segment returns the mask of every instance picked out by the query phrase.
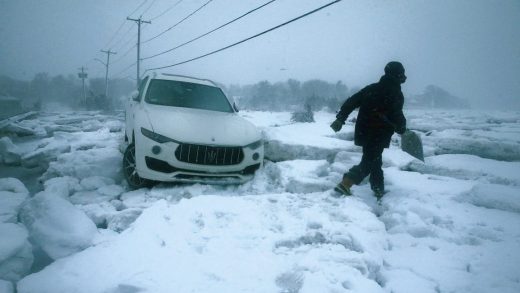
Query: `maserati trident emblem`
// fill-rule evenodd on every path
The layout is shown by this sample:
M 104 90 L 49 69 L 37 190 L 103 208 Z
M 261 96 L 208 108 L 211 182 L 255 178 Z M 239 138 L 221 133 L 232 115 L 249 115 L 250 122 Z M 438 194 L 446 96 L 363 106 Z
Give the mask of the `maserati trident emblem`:
M 215 161 L 217 156 L 217 152 L 212 150 L 207 152 L 207 156 L 208 162 L 212 163 L 213 162 Z

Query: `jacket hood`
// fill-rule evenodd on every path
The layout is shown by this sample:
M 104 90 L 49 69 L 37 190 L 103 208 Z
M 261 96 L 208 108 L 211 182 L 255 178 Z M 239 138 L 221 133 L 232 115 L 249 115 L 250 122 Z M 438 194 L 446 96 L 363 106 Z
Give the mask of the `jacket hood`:
M 243 146 L 261 139 L 261 135 L 254 125 L 248 121 L 234 113 L 228 113 L 213 111 L 195 109 L 175 107 L 152 105 L 148 104 L 146 107 L 146 112 L 152 127 L 152 131 L 172 139 L 179 142 L 188 143 L 210 145 Z

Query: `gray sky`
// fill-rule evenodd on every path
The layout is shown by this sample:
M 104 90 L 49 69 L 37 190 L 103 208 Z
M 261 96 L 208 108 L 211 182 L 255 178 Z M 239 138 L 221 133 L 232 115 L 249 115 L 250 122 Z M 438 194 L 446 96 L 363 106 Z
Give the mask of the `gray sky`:
M 247 84 L 262 80 L 279 81 L 294 78 L 301 80 L 316 78 L 332 81 L 342 80 L 350 87 L 360 87 L 378 80 L 387 61 L 400 60 L 407 70 L 408 80 L 403 88 L 406 94 L 420 93 L 427 84 L 436 84 L 459 96 L 481 104 L 493 105 L 520 98 L 520 1 L 516 0 L 385 0 L 344 0 L 339 3 L 306 18 L 263 36 L 225 51 L 203 59 L 165 70 L 169 72 L 208 78 L 227 84 Z M 0 74 L 22 79 L 30 79 L 38 72 L 48 72 L 53 75 L 75 73 L 80 66 L 87 66 L 90 77 L 104 77 L 104 67 L 93 58 L 105 60 L 106 56 L 98 50 L 111 48 L 119 53 L 112 57 L 111 75 L 136 77 L 135 67 L 117 74 L 136 60 L 135 48 L 121 58 L 136 41 L 137 28 L 128 20 L 110 42 L 113 36 L 125 19 L 143 0 L 82 1 L 78 0 L 0 0 Z M 257 33 L 325 4 L 328 0 L 279 0 L 261 10 L 211 35 L 170 53 L 142 62 L 143 69 L 176 63 L 222 47 Z M 142 45 L 142 58 L 170 48 L 218 26 L 267 1 L 263 0 L 214 0 L 191 18 L 160 37 Z M 151 25 L 143 25 L 142 38 L 146 40 L 169 27 L 208 0 L 183 0 L 172 10 L 153 20 Z M 148 0 L 131 17 L 155 18 L 179 0 Z

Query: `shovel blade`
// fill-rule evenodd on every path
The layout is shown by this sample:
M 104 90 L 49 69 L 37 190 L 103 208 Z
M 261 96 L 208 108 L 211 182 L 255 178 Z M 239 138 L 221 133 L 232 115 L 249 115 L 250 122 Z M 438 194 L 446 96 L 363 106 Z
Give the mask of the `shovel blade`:
M 410 130 L 406 130 L 406 131 L 401 137 L 401 149 L 405 152 L 420 160 L 424 162 L 423 144 L 422 143 L 421 137 L 416 133 Z

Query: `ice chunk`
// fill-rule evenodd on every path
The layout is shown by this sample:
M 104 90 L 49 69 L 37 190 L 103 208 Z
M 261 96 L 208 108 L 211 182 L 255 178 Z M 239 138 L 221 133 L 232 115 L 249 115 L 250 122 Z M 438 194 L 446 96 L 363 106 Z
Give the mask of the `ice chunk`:
M 417 164 L 421 164 L 423 163 L 409 154 L 399 149 L 393 148 L 388 148 L 390 149 L 385 149 L 383 152 L 383 166 L 387 167 L 388 166 L 394 166 L 400 168 L 402 168 L 408 165 L 412 162 L 414 162 Z
M 70 197 L 70 201 L 74 204 L 90 204 L 95 203 L 108 202 L 116 198 L 122 191 L 122 187 L 118 186 L 115 188 L 114 186 L 113 190 L 103 187 L 95 191 L 81 191 L 77 192 Z M 100 190 L 105 192 L 101 194 Z M 106 188 L 103 190 L 101 189 Z
M 520 161 L 520 149 L 517 144 L 519 143 L 492 141 L 481 139 L 456 138 L 450 137 L 452 138 L 442 138 L 437 141 L 437 149 L 435 150 L 436 154 L 470 154 L 485 158 L 508 161 Z
M 14 293 L 14 287 L 12 283 L 8 281 L 0 279 L 0 293 Z
M 19 193 L 28 194 L 28 191 L 24 184 L 19 180 L 15 178 L 0 178 L 0 191 L 7 191 L 15 193 Z
M 76 207 L 83 211 L 96 225 L 98 227 L 107 227 L 107 219 L 113 215 L 117 213 L 117 211 L 113 204 L 106 202 L 99 202 L 101 203 L 96 203 L 81 205 L 76 205 Z
M 128 209 L 112 214 L 107 217 L 108 229 L 118 232 L 124 231 L 141 215 L 142 211 L 141 209 L 134 208 Z
M 28 240 L 28 234 L 26 229 L 21 225 L 9 223 L 0 223 L 0 234 L 2 238 L 0 242 L 0 279 L 12 281 L 17 281 L 27 274 L 31 267 L 33 261 L 32 248 Z
M 77 178 L 75 178 L 68 176 L 62 177 L 57 177 L 47 180 L 44 184 L 44 188 L 46 192 L 58 195 L 66 199 L 74 192 L 82 189 Z
M 520 186 L 520 162 L 506 162 L 487 159 L 472 155 L 467 155 L 460 154 L 456 155 L 442 155 L 426 158 L 426 164 L 415 162 L 408 165 L 408 169 L 422 173 L 433 174 L 472 180 L 486 180 L 492 183 Z
M 97 192 L 113 199 L 114 198 L 118 196 L 124 192 L 124 189 L 119 185 L 111 184 L 113 185 L 104 186 L 98 189 Z
M 69 202 L 58 195 L 49 193 L 45 191 L 39 193 L 25 203 L 20 212 L 20 218 L 29 230 L 31 238 L 35 244 L 41 247 L 51 258 L 56 259 L 67 256 L 82 250 L 91 245 L 93 238 L 97 232 L 95 224 L 81 211 L 75 207 Z
M 16 223 L 19 210 L 22 204 L 26 199 L 28 195 L 28 192 L 24 185 L 18 179 L 12 178 L 0 178 L 0 223 L 7 222 Z
M 19 165 L 21 161 L 21 156 L 16 147 L 9 138 L 10 137 L 3 137 L 1 138 L 0 139 L 0 164 L 3 163 L 7 165 Z
M 457 197 L 458 201 L 467 202 L 477 206 L 491 209 L 495 209 L 517 213 L 520 213 L 520 194 L 519 189 L 506 186 L 494 184 L 478 184 L 468 192 Z
M 94 190 L 107 185 L 111 185 L 115 183 L 113 179 L 107 177 L 97 176 L 93 176 L 82 179 L 81 182 L 82 187 L 86 190 Z
M 45 145 L 45 146 L 40 147 L 33 151 L 26 154 L 22 157 L 22 165 L 29 168 L 34 167 L 41 166 L 45 167 L 52 161 L 56 160 L 57 156 L 63 153 L 70 152 L 71 148 L 70 145 L 63 142 L 54 142 Z
M 45 178 L 50 178 L 60 176 L 70 176 L 78 178 L 85 178 L 93 176 L 99 176 L 112 178 L 113 180 L 118 181 L 122 179 L 121 167 L 122 163 L 122 155 L 117 148 L 117 144 L 112 147 L 96 148 L 83 151 L 77 151 L 60 155 L 56 162 L 51 162 L 47 171 L 42 177 Z

